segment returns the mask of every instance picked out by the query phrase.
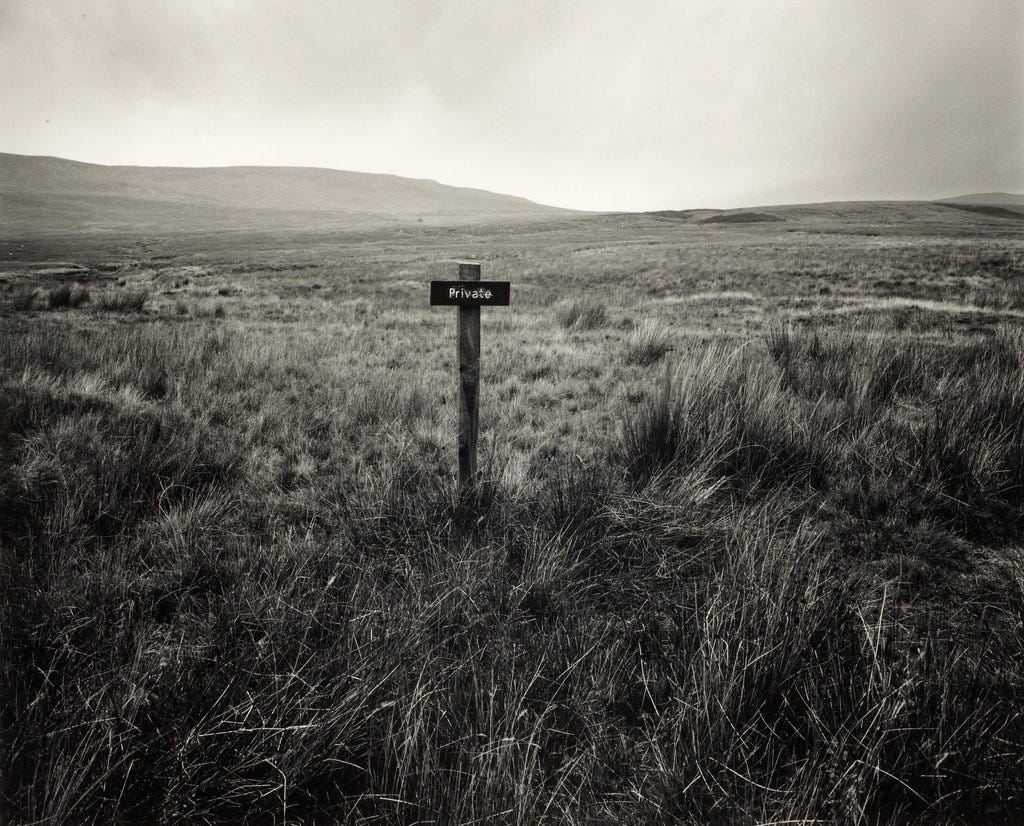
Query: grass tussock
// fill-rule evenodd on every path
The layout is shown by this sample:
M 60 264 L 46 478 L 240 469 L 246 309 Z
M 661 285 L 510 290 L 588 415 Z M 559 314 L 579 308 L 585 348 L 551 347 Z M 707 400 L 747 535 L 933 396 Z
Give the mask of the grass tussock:
M 135 313 L 143 311 L 150 296 L 150 291 L 143 288 L 125 288 L 116 290 L 111 290 L 98 295 L 95 300 L 95 306 L 99 309 L 106 312 Z
M 87 288 L 77 284 L 62 284 L 46 291 L 46 302 L 49 309 L 70 308 L 76 308 L 89 301 L 90 294 Z
M 714 347 L 662 378 L 659 389 L 648 401 L 633 409 L 623 422 L 621 462 L 633 478 L 643 482 L 666 473 L 685 473 L 695 469 L 746 487 L 811 483 L 819 478 L 827 458 L 822 445 L 794 419 L 799 403 L 784 392 L 778 379 L 762 369 L 761 365 L 742 351 Z
M 555 308 L 555 312 L 558 322 L 564 329 L 584 331 L 598 329 L 606 325 L 607 321 L 607 307 L 603 302 L 587 299 L 575 299 L 559 302 Z
M 922 522 L 937 522 L 969 540 L 986 540 L 1009 530 L 1024 513 L 1024 359 L 1019 335 L 999 335 L 973 347 L 944 352 L 890 339 L 772 330 L 765 341 L 772 365 L 756 350 L 713 347 L 666 378 L 660 391 L 624 420 L 622 461 L 634 479 L 645 480 L 665 472 L 701 470 L 746 492 L 789 486 L 826 499 L 827 506 L 866 526 L 883 517 L 907 529 Z M 845 516 L 832 525 L 848 525 Z
M 12 310 L 23 312 L 32 310 L 35 306 L 39 293 L 36 288 L 25 287 L 21 287 L 14 290 L 11 300 Z
M 428 382 L 360 384 L 320 367 L 337 343 L 296 337 L 285 347 L 239 325 L 179 320 L 117 331 L 28 330 L 0 352 L 1 671 L 0 796 L 16 822 L 310 822 L 418 823 L 934 822 L 983 811 L 1010 818 L 1021 814 L 1024 569 L 1011 557 L 987 580 L 985 595 L 933 616 L 920 610 L 947 565 L 938 549 L 1011 540 L 1022 510 L 1021 339 L 995 335 L 976 346 L 934 351 L 884 339 L 778 330 L 761 345 L 710 349 L 676 366 L 648 400 L 624 413 L 621 432 L 600 461 L 554 459 L 523 489 L 488 478 L 477 517 L 453 531 L 453 483 L 444 458 L 424 437 L 434 408 Z M 905 575 L 866 576 L 867 564 L 888 563 L 879 536 L 899 545 L 900 563 L 924 572 L 914 600 Z
M 626 364 L 640 366 L 649 366 L 662 360 L 666 354 L 672 350 L 672 340 L 670 330 L 658 320 L 648 319 L 636 326 L 626 340 L 623 357 Z

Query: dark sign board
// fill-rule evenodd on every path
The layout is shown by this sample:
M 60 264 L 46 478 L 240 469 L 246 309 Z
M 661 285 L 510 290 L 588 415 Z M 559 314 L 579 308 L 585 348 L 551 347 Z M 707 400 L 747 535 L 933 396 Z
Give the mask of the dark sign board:
M 430 281 L 430 306 L 508 306 L 510 301 L 510 281 Z

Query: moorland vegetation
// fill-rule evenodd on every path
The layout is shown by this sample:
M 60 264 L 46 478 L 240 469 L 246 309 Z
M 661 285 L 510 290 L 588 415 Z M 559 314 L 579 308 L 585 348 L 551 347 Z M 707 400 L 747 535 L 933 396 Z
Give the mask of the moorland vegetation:
M 1013 224 L 965 233 L 954 227 L 795 231 L 783 222 L 681 228 L 668 219 L 604 216 L 521 228 L 415 228 L 399 234 L 35 238 L 5 244 L 0 300 L 0 680 L 0 797 L 8 822 L 653 823 L 1012 823 L 1024 815 L 1024 291 L 1024 244 Z M 445 259 L 481 258 L 487 277 L 513 280 L 513 307 L 484 312 L 481 491 L 465 531 L 453 531 L 453 318 L 426 305 L 426 280 L 447 275 Z

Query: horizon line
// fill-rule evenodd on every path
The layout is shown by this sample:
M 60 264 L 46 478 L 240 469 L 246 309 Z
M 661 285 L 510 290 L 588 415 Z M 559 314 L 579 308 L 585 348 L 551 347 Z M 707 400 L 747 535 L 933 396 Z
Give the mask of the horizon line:
M 468 190 L 517 199 L 548 209 L 598 215 L 637 215 L 700 211 L 724 212 L 741 210 L 838 204 L 875 203 L 938 203 L 971 196 L 1007 196 L 1024 198 L 1024 194 L 1007 190 L 996 190 L 967 192 L 930 198 L 831 198 L 827 200 L 762 203 L 731 207 L 692 206 L 688 207 L 667 207 L 635 210 L 623 209 L 589 209 L 559 206 L 540 202 L 526 196 L 471 186 L 447 183 L 436 178 L 402 175 L 392 172 L 373 171 L 304 164 L 254 164 L 250 163 L 208 164 L 152 164 L 104 163 L 48 154 L 28 154 L 0 150 L 0 154 L 24 158 L 47 159 L 106 168 L 190 170 L 261 169 L 282 169 L 305 170 L 385 177 L 429 183 L 454 189 Z M 4 183 L 0 177 L 0 187 Z

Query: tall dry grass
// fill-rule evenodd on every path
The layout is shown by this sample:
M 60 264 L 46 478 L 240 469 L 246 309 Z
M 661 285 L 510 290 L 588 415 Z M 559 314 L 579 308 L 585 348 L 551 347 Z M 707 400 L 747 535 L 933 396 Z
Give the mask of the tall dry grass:
M 1007 550 L 997 572 L 942 613 L 921 605 L 969 586 L 959 577 L 962 547 L 1006 549 L 1021 522 L 1021 339 L 1008 334 L 971 347 L 932 349 L 889 339 L 782 329 L 743 347 L 715 348 L 680 360 L 646 403 L 623 409 L 621 435 L 600 463 L 556 462 L 530 487 L 511 488 L 492 478 L 481 518 L 461 536 L 452 532 L 453 480 L 412 437 L 430 407 L 420 392 L 326 380 L 317 339 L 280 343 L 238 327 L 190 322 L 79 333 L 54 327 L 24 334 L 0 352 L 2 690 L 0 768 L 5 816 L 13 822 L 362 822 L 366 823 L 929 822 L 980 812 L 1013 818 L 1021 813 L 1024 575 Z M 930 574 L 923 584 L 892 573 L 892 558 Z

